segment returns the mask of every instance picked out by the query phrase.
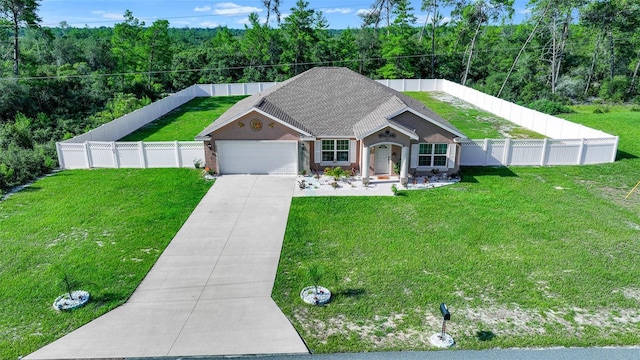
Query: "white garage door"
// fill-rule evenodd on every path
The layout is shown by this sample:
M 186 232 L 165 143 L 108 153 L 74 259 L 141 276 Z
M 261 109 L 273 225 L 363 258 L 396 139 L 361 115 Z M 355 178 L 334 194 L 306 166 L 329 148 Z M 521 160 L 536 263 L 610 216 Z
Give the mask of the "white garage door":
M 298 143 L 294 141 L 224 141 L 216 141 L 220 174 L 297 174 L 298 164 Z

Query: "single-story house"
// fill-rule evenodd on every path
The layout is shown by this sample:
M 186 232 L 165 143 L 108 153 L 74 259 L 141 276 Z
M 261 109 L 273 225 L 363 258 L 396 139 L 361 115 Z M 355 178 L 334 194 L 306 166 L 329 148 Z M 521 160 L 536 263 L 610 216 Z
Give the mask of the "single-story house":
M 368 182 L 370 176 L 393 174 L 395 164 L 399 164 L 401 183 L 406 184 L 410 174 L 421 175 L 436 169 L 440 172 L 455 173 L 459 171 L 460 151 L 455 139 L 465 137 L 459 130 L 420 102 L 410 97 L 346 68 L 334 67 L 316 67 L 238 102 L 198 135 L 195 140 L 205 141 L 206 165 L 221 174 L 297 174 L 304 171 L 308 173 L 338 166 L 359 171 L 364 181 Z

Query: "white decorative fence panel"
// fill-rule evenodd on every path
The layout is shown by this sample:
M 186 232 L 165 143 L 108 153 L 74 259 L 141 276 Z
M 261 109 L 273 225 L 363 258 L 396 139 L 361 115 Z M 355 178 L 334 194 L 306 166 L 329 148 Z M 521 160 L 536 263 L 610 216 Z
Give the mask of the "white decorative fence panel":
M 140 142 L 115 142 L 116 150 L 118 157 L 118 163 L 119 167 L 124 168 L 143 168 L 145 163 L 144 143 Z
M 514 104 L 446 80 L 422 79 L 398 79 L 394 80 L 378 80 L 378 82 L 399 91 L 442 91 L 482 109 L 495 114 L 512 122 L 556 140 L 516 140 L 508 139 L 466 140 L 461 143 L 461 166 L 539 165 L 597 164 L 615 161 L 618 137 Z M 121 167 L 192 167 L 194 160 L 204 159 L 203 142 L 132 143 L 114 142 L 197 97 L 241 95 L 251 95 L 277 85 L 276 81 L 261 83 L 219 84 L 199 84 L 190 87 L 79 136 L 57 144 L 59 161 L 62 168 Z
M 196 161 L 201 162 L 204 158 L 204 142 L 117 142 L 93 142 L 77 143 L 58 143 L 58 152 L 65 155 L 61 158 L 60 166 L 67 169 L 90 168 L 158 168 L 193 167 Z
M 604 138 L 602 139 L 497 139 L 473 140 L 464 140 L 460 142 L 461 150 L 460 165 L 465 166 L 523 166 L 566 165 L 579 165 L 612 162 L 611 155 L 617 148 L 617 138 Z
M 514 140 L 510 142 L 511 147 L 506 150 L 510 152 L 508 159 L 508 163 L 511 165 L 528 165 L 526 166 L 540 165 L 544 165 L 544 154 L 545 144 L 544 140 L 534 139 L 528 139 L 526 140 Z
M 246 95 L 251 95 L 265 90 L 279 83 L 276 82 L 262 82 L 260 83 L 250 83 L 228 84 L 204 84 L 194 85 L 196 88 L 196 94 L 201 97 L 208 96 L 223 96 Z
M 585 140 L 585 143 L 583 151 L 583 164 L 594 164 L 614 162 L 618 145 L 618 136 L 612 139 L 611 138 L 597 139 L 591 139 Z

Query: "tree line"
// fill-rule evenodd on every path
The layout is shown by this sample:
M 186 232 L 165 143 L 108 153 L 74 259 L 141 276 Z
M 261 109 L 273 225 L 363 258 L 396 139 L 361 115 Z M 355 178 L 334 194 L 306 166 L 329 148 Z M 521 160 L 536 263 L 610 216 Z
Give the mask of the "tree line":
M 415 10 L 407 0 L 373 0 L 369 11 L 361 16 L 361 24 L 355 28 L 332 30 L 322 12 L 309 7 L 308 1 L 300 0 L 282 18 L 279 0 L 262 0 L 269 21 L 262 22 L 257 13 L 249 14 L 249 24 L 243 29 L 172 28 L 168 20 L 157 20 L 148 25 L 126 10 L 122 21 L 109 28 L 74 28 L 63 22 L 56 27 L 41 27 L 38 12 L 39 0 L 0 0 L 0 145 L 0 191 L 19 185 L 56 167 L 55 141 L 68 138 L 116 118 L 167 94 L 197 83 L 281 81 L 316 66 L 344 66 L 372 78 L 444 78 L 520 104 L 532 106 L 548 112 L 561 111 L 564 104 L 594 100 L 616 102 L 638 101 L 638 72 L 640 68 L 640 0 L 530 0 L 527 21 L 513 25 L 514 0 L 422 0 L 421 10 L 427 13 L 426 21 L 418 23 Z

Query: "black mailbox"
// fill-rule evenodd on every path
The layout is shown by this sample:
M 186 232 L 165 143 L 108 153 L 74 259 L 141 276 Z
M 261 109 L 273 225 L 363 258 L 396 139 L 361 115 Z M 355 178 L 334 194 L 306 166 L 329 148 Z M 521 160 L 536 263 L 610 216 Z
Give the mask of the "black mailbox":
M 443 316 L 445 322 L 446 321 L 450 320 L 450 313 L 447 307 L 444 303 L 441 303 L 440 308 L 440 310 Z

